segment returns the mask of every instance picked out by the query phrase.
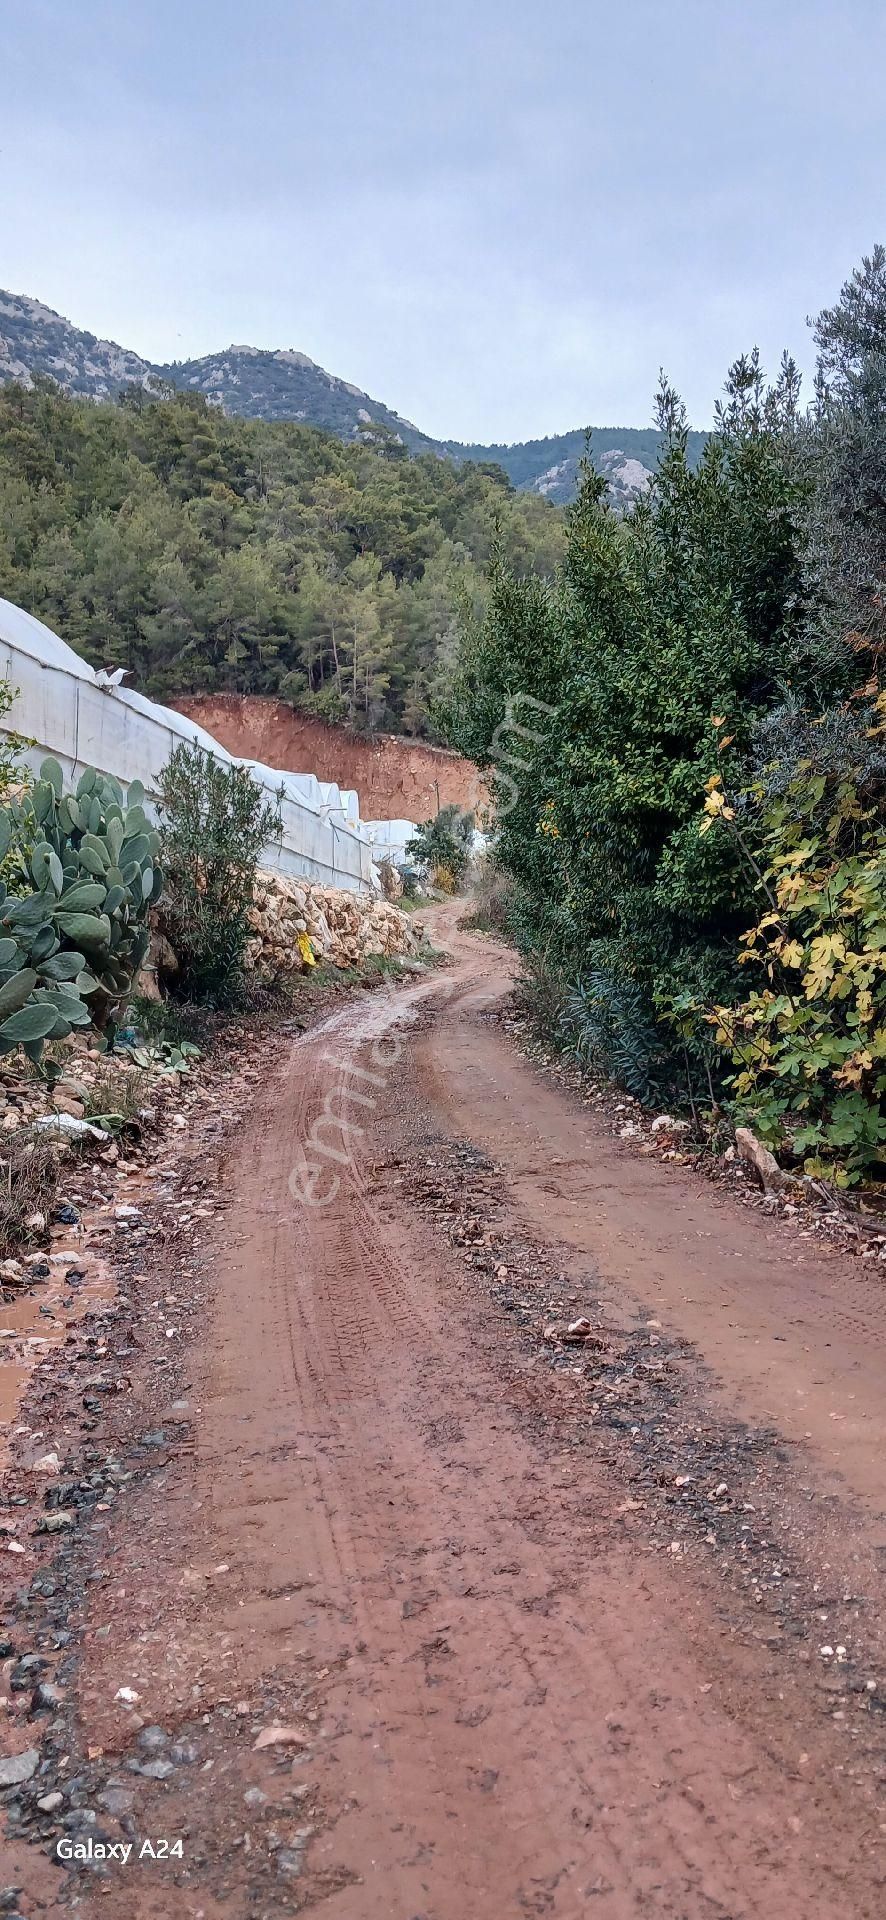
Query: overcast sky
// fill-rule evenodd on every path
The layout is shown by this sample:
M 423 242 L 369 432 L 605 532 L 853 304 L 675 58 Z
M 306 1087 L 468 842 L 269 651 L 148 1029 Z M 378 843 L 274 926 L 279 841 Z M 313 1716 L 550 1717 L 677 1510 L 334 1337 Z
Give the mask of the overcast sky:
M 830 301 L 861 254 L 886 235 L 886 6 L 879 0 L 437 0 L 7 0 L 3 0 L 4 84 L 0 285 L 35 295 L 76 322 L 157 360 L 195 356 L 233 342 L 297 347 L 439 436 L 512 441 L 585 424 L 647 424 L 660 362 L 682 390 L 695 423 L 706 425 L 728 360 L 755 342 L 773 365 L 785 343 L 809 365 L 806 315 Z

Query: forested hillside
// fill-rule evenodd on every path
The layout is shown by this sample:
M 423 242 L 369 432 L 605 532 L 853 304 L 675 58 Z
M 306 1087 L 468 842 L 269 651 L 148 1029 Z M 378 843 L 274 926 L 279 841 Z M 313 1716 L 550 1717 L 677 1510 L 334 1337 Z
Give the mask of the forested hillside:
M 466 460 L 493 462 L 501 466 L 517 489 L 535 491 L 564 505 L 574 500 L 578 491 L 580 467 L 586 451 L 586 429 L 574 429 L 565 433 L 519 443 L 490 445 L 446 443 L 453 455 Z M 631 493 L 642 489 L 642 479 L 633 467 L 635 462 L 648 477 L 656 467 L 665 445 L 658 427 L 641 428 L 593 428 L 591 442 L 593 466 L 608 479 L 613 505 L 628 505 Z M 700 430 L 687 431 L 687 458 L 692 467 L 697 465 L 709 436 Z M 627 464 L 632 485 L 619 484 L 620 474 Z
M 549 1033 L 558 1017 L 563 1043 L 639 1097 L 717 1114 L 725 1100 L 794 1164 L 844 1181 L 883 1175 L 886 1158 L 886 698 L 886 252 L 878 247 L 815 325 L 819 373 L 812 407 L 802 408 L 796 370 L 787 359 L 770 389 L 754 354 L 732 366 L 714 437 L 695 464 L 682 405 L 665 384 L 657 402 L 663 450 L 654 487 L 629 518 L 616 518 L 590 470 L 571 518 L 565 571 L 557 583 L 518 578 L 505 559 L 497 563 L 488 614 L 466 632 L 448 709 L 449 737 L 488 772 L 503 804 L 498 859 L 511 884 L 510 919 L 532 967 Z M 501 724 L 517 695 L 527 699 L 520 779 L 500 763 Z
M 509 565 L 521 576 L 552 577 L 563 551 L 564 521 L 557 508 L 541 498 L 515 493 L 500 470 L 450 462 L 430 454 L 411 459 L 394 437 L 378 432 L 372 444 L 349 444 L 306 425 L 228 418 L 196 393 L 153 398 L 132 387 L 118 405 L 77 399 L 44 379 L 28 389 L 13 383 L 0 390 L 0 593 L 45 620 L 92 663 L 125 667 L 133 685 L 160 698 L 222 690 L 277 694 L 331 720 L 420 734 L 429 732 L 428 709 L 454 645 L 457 605 L 479 609 L 486 591 L 484 574 L 497 524 Z

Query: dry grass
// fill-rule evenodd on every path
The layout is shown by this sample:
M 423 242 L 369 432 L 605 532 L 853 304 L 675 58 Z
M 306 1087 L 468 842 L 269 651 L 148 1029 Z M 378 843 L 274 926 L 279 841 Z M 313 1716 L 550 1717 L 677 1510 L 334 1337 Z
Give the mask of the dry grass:
M 461 925 L 481 931 L 497 933 L 507 938 L 510 930 L 513 887 L 511 880 L 496 864 L 488 853 L 481 856 L 474 867 L 470 892 L 471 910 Z
M 55 1196 L 57 1184 L 57 1160 L 52 1146 L 47 1140 L 8 1134 L 0 1145 L 0 1253 L 5 1257 L 34 1238 L 34 1230 L 25 1224 L 35 1213 L 42 1213 L 48 1221 Z
M 92 1083 L 89 1087 L 86 1105 L 86 1117 L 90 1119 L 106 1115 L 119 1115 L 124 1123 L 137 1121 L 141 1110 L 152 1104 L 152 1080 L 148 1069 L 136 1066 L 125 1068 L 109 1060 L 101 1062 Z

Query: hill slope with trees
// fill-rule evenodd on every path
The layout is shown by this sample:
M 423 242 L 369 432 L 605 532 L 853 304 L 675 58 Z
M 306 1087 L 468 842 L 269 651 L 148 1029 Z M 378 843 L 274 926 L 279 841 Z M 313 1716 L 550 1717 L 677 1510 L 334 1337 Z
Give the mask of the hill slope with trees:
M 573 502 L 579 490 L 581 465 L 587 450 L 588 429 L 574 429 L 562 434 L 514 444 L 473 444 L 447 443 L 448 450 L 455 458 L 499 464 L 517 489 L 537 492 L 563 505 Z M 591 458 L 594 468 L 606 479 L 612 504 L 626 506 L 645 489 L 665 447 L 659 428 L 596 428 L 591 431 Z M 698 430 L 687 430 L 687 455 L 690 466 L 697 466 L 709 435 Z
M 356 445 L 305 425 L 230 418 L 195 393 L 152 397 L 134 386 L 117 405 L 72 397 L 48 380 L 0 388 L 0 593 L 46 621 L 93 664 L 125 667 L 137 687 L 159 698 L 223 691 L 277 695 L 331 720 L 360 728 L 429 733 L 429 708 L 455 641 L 457 604 L 479 608 L 486 592 L 484 573 L 496 527 L 515 571 L 552 578 L 563 551 L 564 523 L 559 511 L 544 499 L 515 493 L 501 470 L 408 453 L 391 435 Z

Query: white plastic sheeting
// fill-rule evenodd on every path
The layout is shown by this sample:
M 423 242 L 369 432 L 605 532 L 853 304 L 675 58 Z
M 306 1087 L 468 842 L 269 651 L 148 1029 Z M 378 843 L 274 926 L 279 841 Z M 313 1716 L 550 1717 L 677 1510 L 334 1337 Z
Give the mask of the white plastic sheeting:
M 397 867 L 409 864 L 406 854 L 406 845 L 416 830 L 415 823 L 402 819 L 364 822 L 364 829 L 371 842 L 375 860 L 387 858 Z
M 219 761 L 230 764 L 233 757 L 204 729 L 178 713 L 154 703 L 129 688 L 104 686 L 94 670 L 47 626 L 0 597 L 0 673 L 15 691 L 15 700 L 0 729 L 20 733 L 36 743 L 24 756 L 36 770 L 44 756 L 51 753 L 73 781 L 88 764 L 126 784 L 137 778 L 143 783 L 148 798 L 157 794 L 157 779 L 175 744 L 198 742 Z M 265 866 L 354 891 L 372 891 L 375 881 L 371 840 L 360 820 L 356 795 L 306 775 L 283 772 L 244 761 L 270 799 L 281 791 L 282 836 L 265 848 L 261 859 Z
M 415 824 L 405 819 L 363 822 L 363 829 L 371 842 L 375 861 L 387 858 L 398 868 L 407 867 L 414 863 L 406 851 L 407 844 L 417 830 Z M 470 852 L 474 857 L 485 853 L 489 843 L 488 836 L 475 829 L 471 837 Z

